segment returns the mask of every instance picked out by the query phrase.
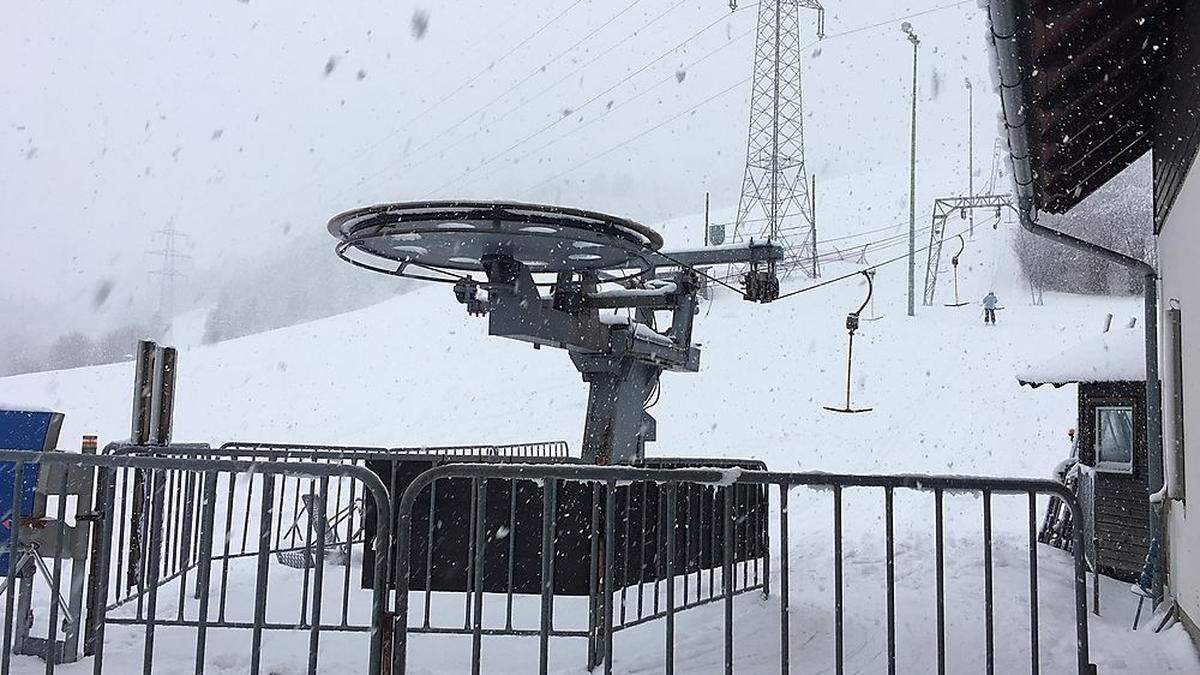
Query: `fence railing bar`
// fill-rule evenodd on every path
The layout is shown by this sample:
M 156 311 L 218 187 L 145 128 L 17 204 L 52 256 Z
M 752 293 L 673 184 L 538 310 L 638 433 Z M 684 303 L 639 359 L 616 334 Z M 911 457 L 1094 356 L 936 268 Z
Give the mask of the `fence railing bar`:
M 250 675 L 258 675 L 260 669 L 263 625 L 266 621 L 266 615 L 268 596 L 269 571 L 273 518 L 275 481 L 273 476 L 264 475 L 260 503 L 260 520 L 258 536 L 259 546 L 257 557 L 254 606 L 254 626 L 252 630 L 250 664 Z M 254 474 L 250 474 L 247 505 L 251 502 L 248 495 L 253 493 Z M 247 507 L 247 518 L 251 510 Z
M 187 594 L 187 574 L 192 564 L 193 559 L 190 554 L 193 546 L 191 530 L 194 510 L 193 491 L 195 476 L 195 472 L 186 472 L 185 477 L 185 491 L 182 523 L 181 530 L 182 534 L 178 544 L 180 552 L 179 556 L 182 562 L 178 597 L 177 619 L 184 618 L 185 603 Z
M 937 644 L 937 662 L 939 675 L 945 675 L 946 667 L 945 616 L 945 582 L 944 559 L 944 525 L 943 492 L 941 488 L 935 488 L 934 492 L 935 510 L 935 554 L 936 576 Z
M 539 675 L 548 675 L 548 660 L 549 638 L 553 628 L 553 610 L 554 570 L 557 500 L 557 479 L 550 478 L 545 481 L 543 492 L 542 537 L 541 546 L 541 601 L 539 647 Z
M 734 581 L 735 581 L 733 563 L 734 543 L 733 503 L 736 491 L 734 485 L 724 487 L 722 526 L 723 531 L 722 548 L 723 557 L 722 574 L 722 587 L 724 598 L 725 625 L 726 627 L 724 639 L 725 657 L 724 662 L 726 675 L 732 675 L 734 667 L 733 617 Z
M 779 531 L 780 559 L 779 567 L 780 573 L 780 658 L 781 674 L 786 675 L 790 672 L 790 659 L 789 574 L 789 507 L 788 503 L 789 487 L 779 485 L 780 523 Z
M 311 545 L 305 545 L 303 541 L 299 542 L 304 546 L 304 563 L 302 571 L 302 584 L 299 605 L 299 627 L 308 626 L 308 601 L 311 571 L 311 567 L 308 563 L 311 552 Z M 310 542 L 322 551 L 324 550 L 324 540 L 313 539 L 316 517 L 314 505 L 307 510 L 307 517 L 303 537 L 307 537 Z M 294 545 L 300 527 L 292 526 L 292 545 Z M 315 483 L 313 479 L 309 479 L 308 494 L 313 495 Z M 300 509 L 293 510 L 293 518 L 299 518 L 301 514 Z M 297 495 L 299 495 L 299 481 L 297 481 Z
M 237 488 L 236 474 L 227 473 L 226 508 L 225 530 L 223 538 L 223 549 L 220 588 L 218 603 L 218 623 L 224 623 L 226 616 L 227 593 L 232 534 L 231 526 L 233 521 L 235 492 Z
M 605 567 L 603 582 L 604 600 L 603 648 L 604 652 L 604 675 L 611 675 L 613 663 L 613 645 L 615 566 L 615 555 L 616 551 L 615 540 L 616 484 L 612 479 L 605 483 L 605 525 L 604 529 Z
M 592 483 L 591 511 L 591 526 L 589 538 L 590 555 L 588 564 L 589 570 L 588 634 L 588 653 L 587 666 L 589 671 L 598 664 L 597 657 L 599 650 L 599 632 L 600 621 L 598 616 L 599 588 L 599 565 L 600 487 L 600 483 Z
M 471 562 L 474 568 L 473 609 L 472 668 L 473 675 L 478 675 L 481 671 L 481 658 L 483 618 L 483 593 L 485 585 L 485 567 L 487 536 L 486 517 L 487 478 L 476 479 L 474 487 L 476 504 L 475 512 L 473 558 Z
M 624 507 L 622 517 L 623 528 L 622 549 L 622 566 L 620 590 L 620 614 L 619 623 L 623 625 L 626 620 L 626 597 L 629 584 L 629 571 L 630 557 L 629 553 L 630 543 L 630 531 L 632 487 L 624 489 Z
M 61 600 L 62 552 L 65 539 L 66 517 L 66 497 L 68 485 L 68 469 L 63 466 L 57 492 L 54 558 L 48 612 L 47 640 L 46 644 L 47 654 L 45 669 L 46 675 L 53 675 L 56 664 L 61 655 L 58 645 L 57 634 L 59 630 L 59 613 Z M 80 617 L 68 617 L 68 621 L 75 623 L 75 627 L 66 630 L 77 630 Z
M 765 486 L 754 486 L 750 488 L 755 491 L 758 501 L 758 516 L 759 520 L 755 527 L 755 531 L 760 540 L 759 556 L 762 560 L 763 574 L 762 582 L 764 599 L 770 597 L 771 587 L 770 541 L 769 512 L 769 494 Z
M 682 487 L 684 507 L 683 523 L 684 533 L 684 543 L 682 576 L 683 580 L 683 597 L 685 604 L 689 596 L 691 552 L 691 485 L 684 483 Z M 668 515 L 667 522 L 675 524 L 674 512 L 676 508 L 671 508 L 672 513 Z M 668 602 L 668 606 L 674 611 L 672 602 Z M 668 574 L 668 578 L 673 578 L 673 574 Z
M 92 619 L 95 623 L 92 632 L 94 642 L 93 659 L 93 675 L 102 674 L 105 646 L 104 641 L 107 608 L 102 593 L 93 607 L 97 615 Z M 116 472 L 105 466 L 98 466 L 97 476 L 100 498 L 95 507 L 102 509 L 113 504 L 116 497 Z M 96 566 L 97 588 L 107 589 L 111 567 L 112 557 L 106 550 L 99 558 Z M 113 526 L 113 518 L 107 516 L 101 523 L 102 541 L 111 541 Z M 117 552 L 123 551 L 124 547 L 118 547 Z
M 666 484 L 667 495 L 666 504 L 666 521 L 669 531 L 666 540 L 666 610 L 667 614 L 665 624 L 665 669 L 666 675 L 674 675 L 675 610 L 675 536 L 676 494 L 677 484 L 672 482 Z M 683 576 L 686 602 L 686 583 L 689 575 L 685 564 Z M 612 660 L 610 636 L 609 662 Z M 685 497 L 690 495 L 685 490 Z M 687 551 L 685 548 L 685 562 Z
M 993 675 L 995 668 L 994 625 L 992 541 L 992 527 L 991 494 L 990 489 L 982 492 L 984 561 L 984 599 L 985 621 L 985 663 L 986 675 Z
M 505 621 L 505 629 L 512 629 L 515 574 L 515 544 L 517 533 L 516 513 L 517 505 L 517 486 L 516 479 L 509 480 L 509 516 L 506 535 L 507 541 L 506 598 Z
M 894 496 L 892 487 L 885 487 L 885 548 L 886 570 L 886 612 L 887 634 L 887 663 L 889 675 L 895 675 L 896 669 L 895 585 L 894 516 Z
M 124 575 L 126 571 L 123 565 L 125 558 L 121 553 L 126 551 L 125 532 L 126 523 L 129 519 L 128 514 L 131 502 L 129 479 L 128 481 L 129 469 L 122 468 L 118 471 L 120 487 L 116 492 L 120 497 L 120 513 L 114 517 L 119 524 L 116 553 L 116 572 L 113 576 L 113 597 L 119 597 L 122 593 Z M 98 604 L 105 606 L 108 590 L 106 587 Z
M 340 626 L 348 626 L 351 575 L 350 555 L 355 537 L 356 516 L 360 518 L 356 509 L 356 493 L 357 481 L 350 480 L 347 507 L 351 510 L 346 521 L 346 535 L 344 544 L 346 552 L 346 562 L 343 573 L 343 585 L 341 597 L 341 607 Z M 340 497 L 343 482 L 347 482 L 338 476 L 338 503 L 340 508 L 341 502 Z M 432 537 L 430 537 L 430 546 L 432 546 Z M 364 542 L 364 548 L 368 544 Z
M 436 532 L 436 519 L 437 481 L 432 481 L 429 487 L 429 503 L 426 546 L 424 589 L 423 624 L 426 628 L 430 627 L 431 615 L 432 585 L 433 554 Z
M 1039 623 L 1038 618 L 1037 537 L 1036 506 L 1037 494 L 1033 491 L 1028 491 L 1028 514 L 1030 585 L 1030 625 L 1031 675 L 1038 675 L 1040 668 L 1038 631 Z
M 155 631 L 157 612 L 158 583 L 164 509 L 165 505 L 165 470 L 154 470 L 151 477 L 151 498 L 147 514 L 150 524 L 147 540 L 149 555 L 144 572 L 149 576 L 148 583 L 143 586 L 149 588 L 146 604 L 146 623 L 144 643 L 143 670 L 144 675 L 152 675 Z
M 468 519 L 468 550 L 466 570 L 467 576 L 464 597 L 464 609 L 463 628 L 465 632 L 471 630 L 471 618 L 472 598 L 477 581 L 475 577 L 476 572 L 474 563 L 477 543 L 476 533 L 480 494 L 479 485 L 479 478 L 471 478 L 470 507 Z M 393 464 L 393 475 L 395 472 L 395 464 Z
M 212 553 L 215 525 L 216 496 L 218 477 L 216 472 L 204 472 L 201 510 L 200 548 L 197 574 L 198 610 L 195 661 L 195 675 L 203 675 L 204 669 L 210 597 L 209 583 L 211 579 L 212 561 Z
M 842 486 L 837 485 L 833 486 L 833 517 L 834 575 L 835 645 L 835 672 L 840 675 L 844 672 L 844 624 L 843 585 L 843 551 L 842 528 Z
M 311 626 L 309 636 L 308 675 L 315 675 L 317 671 L 321 625 L 321 614 L 323 594 L 325 557 L 325 545 L 327 525 L 326 518 L 326 501 L 328 497 L 328 477 L 324 476 L 319 479 L 317 499 L 313 502 L 314 512 L 311 519 L 315 525 L 315 536 L 314 540 L 316 544 L 312 596 Z
M 21 503 L 24 462 L 14 462 L 13 481 L 10 534 L 8 544 L 8 563 L 5 584 L 6 591 L 3 645 L 4 654 L 11 654 L 12 646 L 12 629 L 14 613 L 16 567 L 20 551 L 19 544 L 21 528 L 20 523 L 23 516 Z M 9 658 L 0 659 L 0 674 L 9 675 L 11 664 Z
M 642 482 L 639 513 L 641 514 L 641 521 L 639 531 L 639 552 L 637 600 L 637 613 L 639 620 L 644 614 L 643 606 L 644 598 L 644 577 L 646 568 L 645 555 L 647 530 L 646 525 L 648 482 Z
M 240 553 L 245 554 L 247 545 L 249 538 L 249 527 L 252 509 L 247 507 L 245 511 L 245 516 L 243 522 L 242 536 Z M 254 485 L 254 474 L 249 474 L 247 482 L 247 486 L 246 505 L 253 503 Z M 266 484 L 271 483 L 271 492 L 274 492 L 275 484 L 275 477 L 272 476 L 270 481 L 263 479 L 263 489 L 266 490 Z M 260 538 L 259 551 L 270 548 L 270 541 L 262 542 Z M 287 486 L 282 486 L 280 495 L 282 495 L 282 489 Z

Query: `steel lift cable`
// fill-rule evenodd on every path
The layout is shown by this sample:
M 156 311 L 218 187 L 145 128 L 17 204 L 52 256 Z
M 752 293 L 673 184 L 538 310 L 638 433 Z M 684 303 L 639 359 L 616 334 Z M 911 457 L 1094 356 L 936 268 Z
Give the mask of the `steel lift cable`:
M 874 408 L 852 408 L 851 403 L 852 379 L 853 347 L 854 336 L 859 326 L 859 316 L 873 297 L 873 275 L 863 270 L 862 275 L 867 279 L 868 287 L 868 292 L 867 296 L 857 310 L 847 315 L 846 324 L 849 339 L 848 346 L 846 376 L 846 397 L 844 407 L 824 406 L 824 409 L 833 412 L 851 414 L 870 412 Z

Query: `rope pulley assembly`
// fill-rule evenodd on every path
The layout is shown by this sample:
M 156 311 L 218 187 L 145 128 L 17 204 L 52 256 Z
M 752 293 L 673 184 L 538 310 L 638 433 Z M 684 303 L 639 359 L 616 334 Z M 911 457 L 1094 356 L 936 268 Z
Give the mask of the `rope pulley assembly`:
M 838 407 L 824 406 L 824 409 L 834 412 L 843 413 L 861 413 L 870 412 L 874 408 L 862 408 L 856 409 L 851 406 L 853 347 L 854 336 L 859 327 L 860 315 L 873 297 L 873 274 L 864 270 L 863 275 L 867 278 L 868 288 L 867 296 L 857 310 L 847 315 L 846 326 L 849 337 L 848 346 L 845 407 Z
M 743 296 L 745 300 L 762 303 L 769 303 L 779 298 L 779 281 L 775 271 L 775 264 L 773 260 L 766 263 L 766 269 L 760 268 L 758 262 L 751 262 L 749 269 L 743 276 L 743 283 L 744 287 Z
M 478 291 L 478 284 L 471 278 L 464 277 L 455 283 L 453 289 L 457 300 L 462 304 L 466 305 L 468 314 L 472 316 L 484 316 L 487 312 L 487 306 L 485 302 L 479 298 Z
M 960 307 L 970 304 L 960 300 L 958 278 L 958 271 L 959 259 L 965 248 L 965 240 L 960 233 L 957 237 L 960 248 L 954 255 L 951 261 L 953 270 L 954 282 L 954 303 L 946 303 L 946 307 Z

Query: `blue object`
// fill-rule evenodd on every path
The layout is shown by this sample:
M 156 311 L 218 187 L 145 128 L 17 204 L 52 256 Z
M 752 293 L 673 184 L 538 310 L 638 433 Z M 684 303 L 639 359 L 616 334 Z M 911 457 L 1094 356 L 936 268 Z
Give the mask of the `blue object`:
M 1142 590 L 1148 594 L 1152 593 L 1155 571 L 1158 565 L 1159 551 L 1159 540 L 1156 538 L 1151 541 L 1144 565 L 1138 580 L 1138 585 Z
M 56 449 L 63 416 L 60 412 L 41 411 L 0 410 L 0 450 L 15 450 L 35 453 Z M 9 544 L 15 520 L 32 515 L 34 504 L 34 495 L 40 468 L 38 464 L 24 464 L 19 487 L 15 485 L 15 462 L 0 462 L 0 574 L 6 574 L 9 566 Z M 19 511 L 17 518 L 13 517 L 14 487 L 19 489 Z
M 993 293 L 989 292 L 983 299 L 983 306 L 987 309 L 995 309 L 998 303 L 998 299 Z

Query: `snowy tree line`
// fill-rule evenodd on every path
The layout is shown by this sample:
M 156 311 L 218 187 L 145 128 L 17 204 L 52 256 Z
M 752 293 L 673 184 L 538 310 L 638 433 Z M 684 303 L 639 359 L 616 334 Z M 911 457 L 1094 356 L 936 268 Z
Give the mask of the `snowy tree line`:
M 198 342 L 212 343 L 309 321 L 368 306 L 394 296 L 412 287 L 408 280 L 372 274 L 343 263 L 333 254 L 331 241 L 313 239 L 296 242 L 270 254 L 209 269 L 191 269 L 179 285 L 175 302 L 179 314 L 200 310 L 206 314 Z M 76 327 L 48 337 L 22 330 L 15 323 L 0 329 L 0 376 L 119 362 L 131 360 L 137 340 L 150 338 L 172 345 L 188 337 L 171 334 L 168 324 L 154 309 L 158 288 L 152 283 L 143 283 L 134 291 L 141 296 L 121 311 L 123 319 L 114 329 L 89 331 L 87 317 L 81 317 Z M 3 313 L 19 314 L 23 309 L 14 303 Z
M 1148 157 L 1140 160 L 1065 215 L 1041 214 L 1038 222 L 1152 263 L 1155 258 L 1153 231 L 1153 208 Z M 1013 247 L 1026 278 L 1035 289 L 1068 293 L 1126 295 L 1142 293 L 1143 282 L 1141 276 L 1127 268 L 1019 229 L 1013 240 Z

